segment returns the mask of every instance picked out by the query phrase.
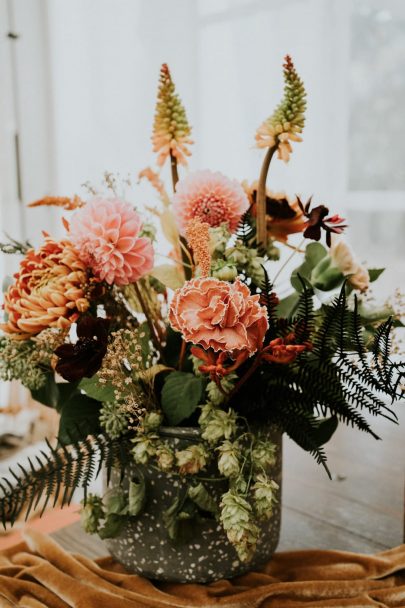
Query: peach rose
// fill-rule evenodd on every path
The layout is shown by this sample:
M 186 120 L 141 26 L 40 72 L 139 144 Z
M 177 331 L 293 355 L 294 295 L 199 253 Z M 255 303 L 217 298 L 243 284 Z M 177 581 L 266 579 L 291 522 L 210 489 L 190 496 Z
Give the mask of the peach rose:
M 215 351 L 225 351 L 234 355 L 239 351 L 247 350 L 251 354 L 257 351 L 262 345 L 268 326 L 267 309 L 259 304 L 260 295 L 250 295 L 249 288 L 238 279 L 233 284 L 213 278 L 191 279 L 175 292 L 170 308 L 169 319 L 172 327 L 183 334 L 185 341 L 200 345 L 205 349 L 211 348 Z

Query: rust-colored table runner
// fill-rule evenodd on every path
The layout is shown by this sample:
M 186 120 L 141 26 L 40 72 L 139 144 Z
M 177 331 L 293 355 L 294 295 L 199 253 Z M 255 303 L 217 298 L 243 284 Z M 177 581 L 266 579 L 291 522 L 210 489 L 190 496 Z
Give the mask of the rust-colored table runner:
M 93 561 L 82 556 L 68 554 L 50 538 L 35 530 L 27 530 L 24 542 L 0 553 L 0 607 L 49 608 L 174 608 L 219 606 L 223 608 L 268 608 L 333 607 L 337 608 L 380 607 L 405 608 L 405 545 L 374 555 L 368 555 L 331 551 L 297 551 L 277 554 L 261 572 L 254 572 L 232 581 L 221 581 L 207 585 L 185 585 L 162 583 L 155 584 L 139 576 L 128 574 L 109 558 Z

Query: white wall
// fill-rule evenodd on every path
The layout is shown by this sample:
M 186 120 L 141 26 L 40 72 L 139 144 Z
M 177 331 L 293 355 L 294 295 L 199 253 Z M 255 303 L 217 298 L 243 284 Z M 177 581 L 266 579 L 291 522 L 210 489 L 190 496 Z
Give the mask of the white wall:
M 0 81 L 7 97 L 0 100 L 0 130 L 9 129 L 9 141 L 14 128 L 6 107 L 14 104 L 19 112 L 18 126 L 22 139 L 23 187 L 24 203 L 48 193 L 63 195 L 82 193 L 80 186 L 86 180 L 97 183 L 105 170 L 131 175 L 134 181 L 139 170 L 153 162 L 150 137 L 160 63 L 168 62 L 194 128 L 195 147 L 190 169 L 207 167 L 225 172 L 232 177 L 254 179 L 258 174 L 263 153 L 253 148 L 254 131 L 282 97 L 282 59 L 287 52 L 291 54 L 308 90 L 308 112 L 303 144 L 296 144 L 289 165 L 275 161 L 270 174 L 271 187 L 309 196 L 344 214 L 346 210 L 352 222 L 351 238 L 359 244 L 362 258 L 378 253 L 378 259 L 400 254 L 404 217 L 405 188 L 391 193 L 389 186 L 383 191 L 349 191 L 348 168 L 367 162 L 367 158 L 351 156 L 351 133 L 381 128 L 386 141 L 393 141 L 390 152 L 397 156 L 405 152 L 403 138 L 395 138 L 386 125 L 367 124 L 368 106 L 358 95 L 373 80 L 374 65 L 353 61 L 354 16 L 379 24 L 378 32 L 387 34 L 374 39 L 386 58 L 394 57 L 393 78 L 401 79 L 405 68 L 399 54 L 401 35 L 405 34 L 404 3 L 397 0 L 34 0 L 0 0 L 1 11 L 12 5 L 17 29 L 23 34 L 16 44 L 19 98 L 11 102 L 7 71 L 11 43 L 4 37 L 0 44 Z M 13 165 L 13 149 L 9 146 L 1 153 L 0 178 L 11 183 L 1 187 L 3 215 L 10 227 L 10 209 L 15 213 Z M 59 224 L 57 212 L 30 210 L 27 221 L 29 237 L 38 237 L 41 228 L 57 231 Z M 365 124 L 351 124 L 352 102 L 361 99 Z M 377 103 L 383 104 L 391 97 L 392 81 L 379 87 Z M 150 202 L 150 190 L 142 189 L 129 195 L 136 203 Z M 404 118 L 403 103 L 397 109 L 399 123 Z M 390 221 L 387 210 L 396 207 Z M 384 63 L 378 79 L 384 78 Z M 352 205 L 361 211 L 350 212 Z

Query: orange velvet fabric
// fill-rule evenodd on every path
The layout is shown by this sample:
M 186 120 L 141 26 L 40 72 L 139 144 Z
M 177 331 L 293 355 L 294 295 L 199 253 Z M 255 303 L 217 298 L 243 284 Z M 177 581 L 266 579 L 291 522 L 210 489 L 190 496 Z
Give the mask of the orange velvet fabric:
M 127 573 L 109 558 L 93 561 L 82 556 L 68 554 L 49 537 L 36 530 L 27 530 L 24 542 L 0 553 L 0 606 L 5 608 L 18 606 L 22 608 L 208 608 L 214 606 L 225 608 L 321 608 L 405 607 L 405 545 L 374 555 L 367 555 L 333 551 L 297 551 L 277 554 L 260 572 L 253 572 L 231 581 L 222 580 L 209 585 L 154 583 L 139 576 Z

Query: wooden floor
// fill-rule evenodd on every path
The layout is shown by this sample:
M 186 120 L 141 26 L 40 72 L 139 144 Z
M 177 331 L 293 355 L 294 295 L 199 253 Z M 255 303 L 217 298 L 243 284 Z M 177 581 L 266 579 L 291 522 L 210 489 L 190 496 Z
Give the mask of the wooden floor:
M 399 427 L 383 419 L 378 421 L 372 419 L 374 429 L 383 441 L 377 441 L 371 437 L 346 427 L 341 426 L 327 447 L 330 468 L 333 474 L 333 481 L 329 480 L 323 470 L 305 453 L 287 438 L 284 443 L 284 473 L 282 526 L 279 550 L 289 550 L 303 548 L 335 549 L 369 553 L 376 552 L 395 546 L 403 542 L 405 461 L 405 406 L 398 405 L 397 410 L 400 420 Z M 87 536 L 77 523 L 55 532 L 52 536 L 68 550 L 81 553 L 91 557 L 105 555 L 106 551 L 103 544 L 97 537 Z

